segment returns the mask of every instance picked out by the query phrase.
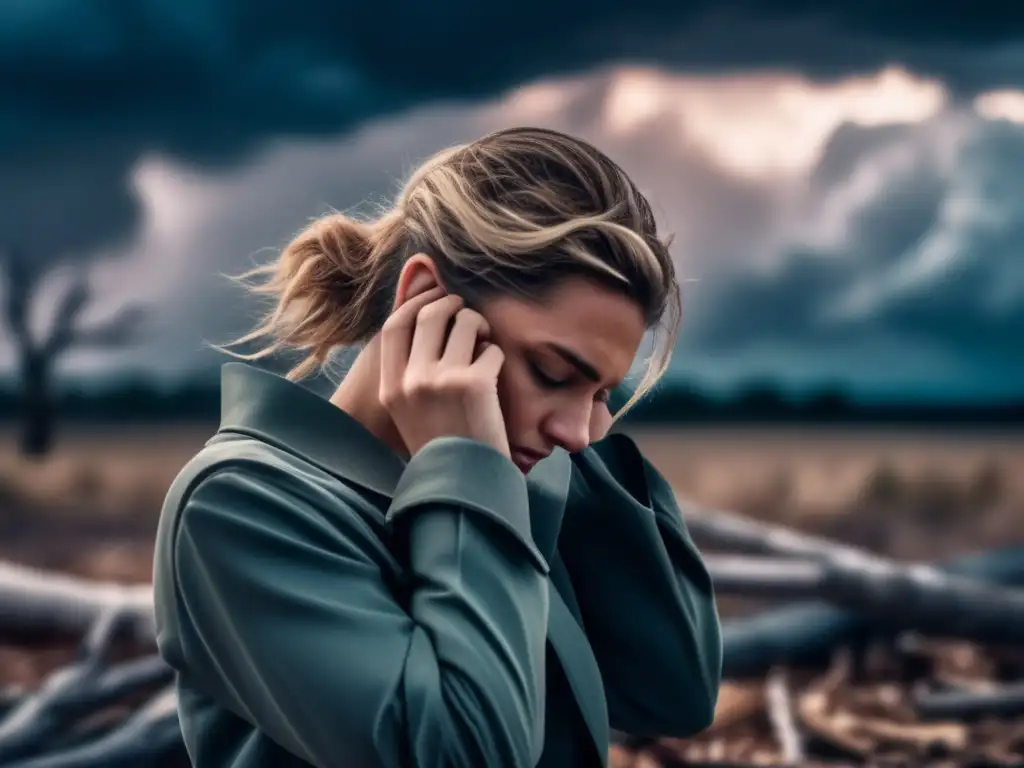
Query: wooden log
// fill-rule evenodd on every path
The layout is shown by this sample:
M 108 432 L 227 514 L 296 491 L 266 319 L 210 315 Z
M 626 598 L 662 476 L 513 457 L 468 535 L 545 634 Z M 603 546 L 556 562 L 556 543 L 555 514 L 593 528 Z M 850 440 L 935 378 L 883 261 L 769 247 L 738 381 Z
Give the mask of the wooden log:
M 823 537 L 804 533 L 785 526 L 763 522 L 731 511 L 683 506 L 683 517 L 690 533 L 705 540 L 714 546 L 738 553 L 767 555 L 817 560 L 840 557 L 845 554 L 862 555 L 863 551 L 855 547 Z
M 70 729 L 75 721 L 118 700 L 127 694 L 146 690 L 157 684 L 167 685 L 171 680 L 170 670 L 158 657 L 154 657 L 157 663 L 143 659 L 114 666 L 108 666 L 110 651 L 121 631 L 135 618 L 132 614 L 115 609 L 100 614 L 80 644 L 74 661 L 50 673 L 37 690 L 29 693 L 0 717 L 0 764 L 7 765 L 15 760 L 32 755 Z
M 143 765 L 153 765 L 184 748 L 177 712 L 177 697 L 173 687 L 167 687 L 126 719 L 123 723 L 96 739 L 80 745 L 39 755 L 7 765 L 7 768 L 101 768 L 136 768 Z
M 932 566 L 904 565 L 879 558 L 828 560 L 821 562 L 735 555 L 708 555 L 705 560 L 717 591 L 752 597 L 766 597 L 776 599 L 818 599 L 874 616 L 895 628 L 912 628 L 933 635 L 1004 644 L 1024 644 L 1024 591 L 950 574 Z
M 738 679 L 763 674 L 776 665 L 811 663 L 828 655 L 833 649 L 873 633 L 892 630 L 880 628 L 877 618 L 852 610 L 836 607 L 820 600 L 766 611 L 760 614 L 726 621 L 723 628 L 723 675 L 728 678 Z M 1015 585 L 1024 584 L 1024 548 L 1007 548 L 956 559 L 939 568 L 945 571 L 994 584 Z
M 825 565 L 817 561 L 728 554 L 708 554 L 704 559 L 717 593 L 736 595 L 747 597 L 786 600 L 808 599 L 818 597 L 827 574 Z
M 142 641 L 155 639 L 152 587 L 148 585 L 130 585 L 93 581 L 69 575 L 50 572 L 8 562 L 0 562 L 0 637 L 13 638 L 46 634 L 65 634 L 76 637 L 85 636 L 100 614 L 116 609 L 130 617 L 128 631 Z
M 919 694 L 914 697 L 914 709 L 922 719 L 935 721 L 986 718 L 1014 718 L 1024 715 L 1024 681 L 1000 686 L 990 690 L 957 690 L 937 691 Z

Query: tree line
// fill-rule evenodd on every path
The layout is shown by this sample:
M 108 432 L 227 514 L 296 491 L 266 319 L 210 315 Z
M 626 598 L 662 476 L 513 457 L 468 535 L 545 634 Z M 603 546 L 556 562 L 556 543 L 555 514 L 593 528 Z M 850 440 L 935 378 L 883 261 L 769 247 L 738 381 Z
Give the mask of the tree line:
M 966 425 L 1013 427 L 1024 426 L 1024 400 L 996 403 L 916 403 L 910 402 L 860 403 L 839 387 L 827 387 L 809 395 L 795 396 L 770 382 L 754 382 L 730 395 L 717 395 L 683 383 L 663 383 L 636 405 L 626 417 L 626 423 L 679 425 L 724 424 L 821 424 Z M 86 391 L 67 389 L 52 398 L 54 420 L 97 423 L 215 421 L 219 418 L 220 396 L 217 380 L 196 381 L 169 389 L 149 380 L 137 379 L 111 385 L 101 390 Z M 15 421 L 22 415 L 23 395 L 18 386 L 0 386 L 0 420 Z M 315 390 L 326 390 L 328 384 L 314 380 L 309 385 Z M 618 393 L 611 404 L 614 409 L 624 401 L 625 393 Z

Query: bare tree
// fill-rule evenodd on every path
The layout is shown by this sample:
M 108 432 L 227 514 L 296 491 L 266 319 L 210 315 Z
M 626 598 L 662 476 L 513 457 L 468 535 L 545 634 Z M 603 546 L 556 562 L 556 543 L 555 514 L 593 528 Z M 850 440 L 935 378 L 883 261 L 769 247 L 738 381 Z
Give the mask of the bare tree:
M 53 447 L 55 435 L 56 405 L 53 381 L 56 362 L 71 349 L 116 349 L 134 343 L 138 338 L 146 311 L 138 305 L 126 306 L 105 322 L 87 326 L 81 325 L 81 315 L 93 298 L 86 265 L 79 266 L 75 277 L 58 302 L 52 325 L 42 338 L 35 338 L 30 325 L 32 308 L 45 278 L 57 263 L 50 261 L 36 261 L 10 249 L 3 255 L 7 276 L 7 293 L 3 316 L 15 349 L 19 376 L 21 401 L 19 411 L 21 426 L 20 446 L 23 454 L 33 457 L 44 457 Z

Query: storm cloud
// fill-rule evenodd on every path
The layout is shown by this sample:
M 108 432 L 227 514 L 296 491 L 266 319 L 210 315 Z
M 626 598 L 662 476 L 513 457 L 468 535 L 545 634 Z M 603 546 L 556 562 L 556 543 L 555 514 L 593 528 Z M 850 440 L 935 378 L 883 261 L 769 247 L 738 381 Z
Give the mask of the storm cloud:
M 145 348 L 118 356 L 121 364 L 169 375 L 198 371 L 215 361 L 200 340 L 222 340 L 246 326 L 252 310 L 215 275 L 245 268 L 260 249 L 278 247 L 310 217 L 330 206 L 344 209 L 387 196 L 415 163 L 440 147 L 514 124 L 546 125 L 582 135 L 608 150 L 637 179 L 676 238 L 674 252 L 685 280 L 686 321 L 674 373 L 718 384 L 764 374 L 799 384 L 839 378 L 867 391 L 896 390 L 998 395 L 1024 387 L 1024 363 L 1011 352 L 1023 326 L 1024 189 L 1014 168 L 1024 167 L 1023 125 L 980 115 L 973 100 L 980 93 L 1024 87 L 1024 6 L 938 4 L 758 2 L 583 2 L 337 4 L 323 0 L 210 2 L 154 0 L 50 0 L 0 4 L 0 247 L 16 247 L 44 260 L 121 256 L 95 272 L 108 306 L 137 297 L 155 303 L 158 333 Z
M 1024 178 L 1011 169 L 1024 167 L 1024 130 L 1022 126 L 952 111 L 920 124 L 881 129 L 846 128 L 835 135 L 807 191 L 804 221 L 817 223 L 784 245 L 774 268 L 731 274 L 729 279 L 707 285 L 690 318 L 686 343 L 693 354 L 750 359 L 766 349 L 801 350 L 800 357 L 821 360 L 823 370 L 838 364 L 837 357 L 847 354 L 850 368 L 859 366 L 861 379 L 873 378 L 942 396 L 964 389 L 990 397 L 1010 397 L 1024 389 L 1024 358 L 1020 354 L 1024 330 Z M 765 374 L 786 378 L 784 353 Z M 854 146 L 856 162 L 830 162 Z M 837 378 L 855 374 L 841 365 L 833 371 Z
M 1024 46 L 1019 35 L 1024 13 L 1011 4 L 973 5 L 967 16 L 959 3 L 815 3 L 751 0 L 675 3 L 662 0 L 493 3 L 341 3 L 325 1 L 205 0 L 51 0 L 0 4 L 0 186 L 6 198 L 21 199 L 17 220 L 0 220 L 0 242 L 21 238 L 20 227 L 39 232 L 53 207 L 51 197 L 76 209 L 92 205 L 90 229 L 65 227 L 67 241 L 37 243 L 40 253 L 105 247 L 131 227 L 130 170 L 139 157 L 155 152 L 205 169 L 240 162 L 265 143 L 285 137 L 314 138 L 341 134 L 366 121 L 437 101 L 463 103 L 490 98 L 526 82 L 627 62 L 691 72 L 792 71 L 827 79 L 873 71 L 896 60 L 965 94 L 1024 81 Z M 38 171 L 37 191 L 27 194 L 20 176 L 28 166 Z M 91 190 L 75 198 L 74 189 Z

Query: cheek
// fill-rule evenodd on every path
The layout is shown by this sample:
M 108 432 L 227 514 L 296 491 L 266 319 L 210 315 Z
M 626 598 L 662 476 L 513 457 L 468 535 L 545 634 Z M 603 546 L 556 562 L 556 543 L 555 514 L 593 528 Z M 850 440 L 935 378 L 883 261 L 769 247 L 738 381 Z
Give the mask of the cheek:
M 513 432 L 525 426 L 529 426 L 541 404 L 542 394 L 538 390 L 525 366 L 507 359 L 498 378 L 498 389 L 499 399 L 507 427 Z

